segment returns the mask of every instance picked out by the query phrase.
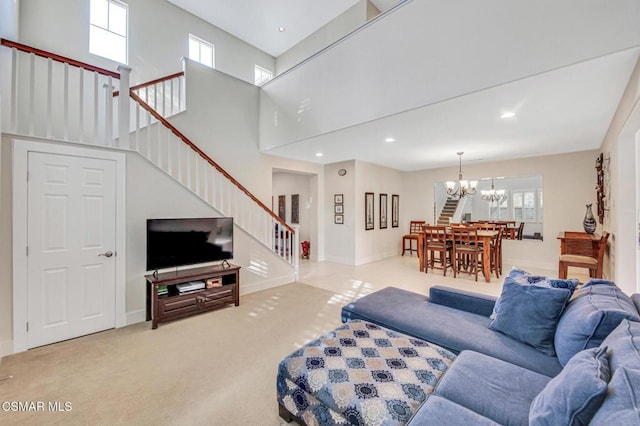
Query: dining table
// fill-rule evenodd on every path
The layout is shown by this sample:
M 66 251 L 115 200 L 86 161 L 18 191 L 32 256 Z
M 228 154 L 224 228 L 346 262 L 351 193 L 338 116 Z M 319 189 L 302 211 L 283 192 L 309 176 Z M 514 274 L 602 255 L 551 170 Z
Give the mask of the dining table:
M 479 242 L 483 244 L 483 255 L 482 260 L 483 274 L 486 282 L 491 282 L 491 241 L 497 237 L 499 231 L 495 230 L 478 230 L 477 233 Z M 424 254 L 424 232 L 420 232 L 418 236 L 418 247 L 419 269 L 422 273 L 425 269 Z

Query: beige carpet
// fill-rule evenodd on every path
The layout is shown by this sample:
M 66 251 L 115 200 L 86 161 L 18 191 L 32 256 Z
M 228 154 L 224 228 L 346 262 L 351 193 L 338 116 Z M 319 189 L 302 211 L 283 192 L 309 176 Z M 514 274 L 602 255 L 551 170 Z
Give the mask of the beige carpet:
M 155 330 L 150 330 L 150 323 L 142 323 L 35 349 L 3 358 L 0 362 L 0 378 L 12 375 L 12 379 L 0 381 L 0 401 L 45 402 L 45 412 L 6 412 L 0 408 L 0 424 L 124 424 L 147 425 L 171 424 L 234 425 L 281 425 L 276 400 L 275 379 L 278 362 L 299 346 L 340 324 L 340 308 L 349 301 L 343 296 L 302 284 L 291 284 L 242 297 L 240 306 L 228 308 L 161 325 Z M 69 412 L 48 412 L 48 402 L 72 403 Z

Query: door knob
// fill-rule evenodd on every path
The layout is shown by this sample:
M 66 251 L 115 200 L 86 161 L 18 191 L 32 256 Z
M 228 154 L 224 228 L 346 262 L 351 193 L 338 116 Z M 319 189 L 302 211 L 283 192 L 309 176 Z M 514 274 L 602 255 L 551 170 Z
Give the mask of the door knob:
M 98 256 L 104 256 L 108 258 L 113 256 L 115 254 L 111 251 L 107 251 L 107 252 L 99 254 Z

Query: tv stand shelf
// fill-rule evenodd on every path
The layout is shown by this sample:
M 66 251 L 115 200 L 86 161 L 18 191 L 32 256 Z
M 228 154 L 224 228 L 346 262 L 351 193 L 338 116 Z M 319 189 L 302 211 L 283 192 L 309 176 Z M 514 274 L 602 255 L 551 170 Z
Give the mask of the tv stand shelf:
M 227 267 L 219 265 L 146 275 L 147 289 L 147 320 L 152 320 L 152 329 L 156 329 L 159 323 L 185 317 L 219 308 L 229 304 L 239 305 L 239 266 L 231 265 Z M 195 281 L 204 281 L 217 278 L 221 280 L 222 286 L 207 288 L 186 293 L 180 293 L 175 285 Z M 159 286 L 167 286 L 168 294 L 159 296 L 158 291 Z

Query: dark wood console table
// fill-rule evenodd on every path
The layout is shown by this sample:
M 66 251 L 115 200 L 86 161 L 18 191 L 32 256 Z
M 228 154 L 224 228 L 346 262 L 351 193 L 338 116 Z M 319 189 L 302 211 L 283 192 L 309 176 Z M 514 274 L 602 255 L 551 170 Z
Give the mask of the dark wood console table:
M 560 241 L 560 254 L 566 254 L 587 256 L 591 257 L 598 258 L 601 237 L 598 233 L 590 234 L 582 232 L 563 231 L 559 233 L 557 237 Z
M 239 266 L 231 265 L 227 267 L 219 265 L 162 273 L 155 275 L 146 275 L 147 289 L 147 312 L 146 319 L 152 321 L 152 329 L 156 329 L 159 323 L 185 317 L 219 308 L 229 304 L 239 305 Z M 180 293 L 176 285 L 193 281 L 204 281 L 213 279 L 219 281 L 220 286 L 202 289 L 186 293 Z M 162 286 L 167 286 L 168 294 L 158 295 L 158 288 Z

